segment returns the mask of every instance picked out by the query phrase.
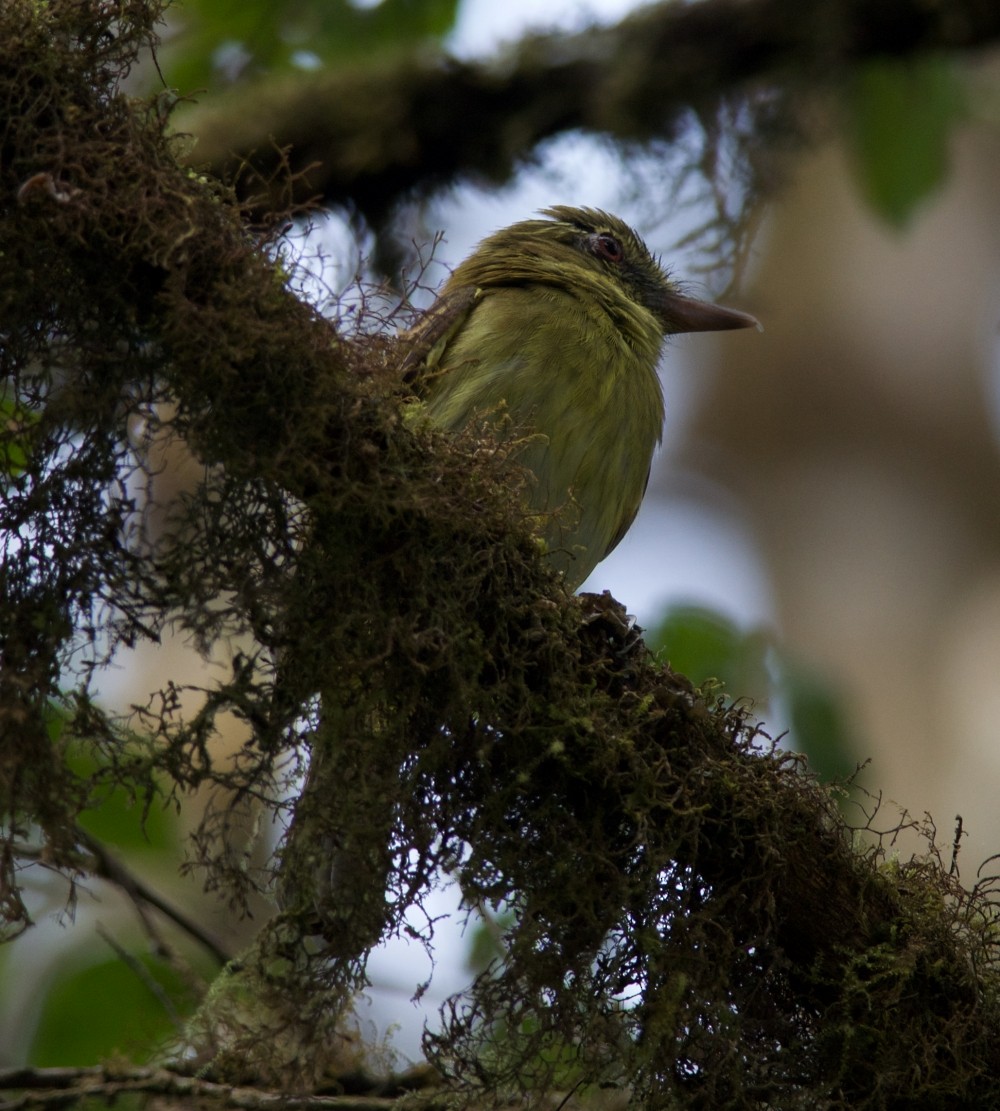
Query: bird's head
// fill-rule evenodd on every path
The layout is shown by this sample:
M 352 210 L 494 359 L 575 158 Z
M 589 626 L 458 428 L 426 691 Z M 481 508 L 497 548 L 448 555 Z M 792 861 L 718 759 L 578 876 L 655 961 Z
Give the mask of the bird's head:
M 638 305 L 650 312 L 664 335 L 694 331 L 728 330 L 759 325 L 754 316 L 684 296 L 636 232 L 620 218 L 597 209 L 555 206 L 542 210 L 543 219 L 526 220 L 500 230 L 483 241 L 476 250 L 456 271 L 451 282 L 486 287 L 533 283 L 557 285 L 602 304 L 614 316 L 620 306 Z

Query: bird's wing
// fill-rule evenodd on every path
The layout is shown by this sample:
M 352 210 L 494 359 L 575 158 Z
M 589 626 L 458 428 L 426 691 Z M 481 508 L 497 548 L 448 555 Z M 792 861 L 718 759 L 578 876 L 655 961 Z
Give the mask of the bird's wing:
M 439 297 L 418 324 L 401 335 L 400 341 L 406 351 L 399 370 L 405 382 L 416 382 L 419 389 L 419 378 L 435 369 L 446 347 L 466 321 L 472 309 L 482 296 L 482 290 L 470 285 L 450 289 Z
M 643 488 L 638 499 L 627 510 L 623 515 L 618 528 L 600 558 L 599 562 L 606 558 L 619 544 L 631 526 L 647 490 L 651 469 L 647 473 Z

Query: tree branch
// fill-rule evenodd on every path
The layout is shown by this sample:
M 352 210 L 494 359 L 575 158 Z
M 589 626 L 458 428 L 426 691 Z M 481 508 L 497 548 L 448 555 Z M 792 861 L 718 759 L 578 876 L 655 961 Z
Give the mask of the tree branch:
M 133 904 L 145 930 L 162 955 L 176 959 L 176 955 L 160 933 L 146 908 L 152 906 L 207 950 L 219 965 L 225 965 L 235 954 L 229 953 L 197 922 L 131 872 L 101 841 L 79 828 L 78 835 L 80 842 L 92 856 L 92 870 L 94 874 L 119 887 Z
M 899 0 L 874 5 L 858 0 L 704 0 L 695 4 L 660 3 L 644 9 L 611 28 L 577 34 L 528 37 L 496 63 L 466 63 L 447 57 L 405 56 L 347 69 L 247 85 L 182 115 L 180 126 L 198 138 L 190 160 L 222 177 L 240 172 L 243 195 L 270 196 L 269 205 L 283 211 L 290 199 L 285 148 L 296 202 L 315 198 L 360 212 L 373 226 L 380 226 L 399 199 L 468 178 L 503 183 L 538 143 L 576 128 L 636 143 L 671 136 L 684 109 L 704 108 L 729 95 L 746 94 L 752 87 L 799 86 L 834 80 L 852 66 L 878 56 L 904 57 L 926 51 L 975 50 L 1000 39 L 1000 7 L 990 0 L 953 0 L 945 5 Z
M 54 1108 L 71 1106 L 95 1099 L 103 1099 L 109 1104 L 126 1094 L 134 1093 L 188 1100 L 206 1100 L 217 1106 L 236 1108 L 246 1111 L 266 1111 L 273 1108 L 282 1111 L 381 1111 L 399 1107 L 398 1094 L 424 1086 L 429 1074 L 426 1069 L 400 1075 L 380 1084 L 369 1086 L 392 1094 L 320 1095 L 298 1095 L 271 1090 L 222 1084 L 163 1068 L 95 1066 L 91 1067 L 18 1068 L 0 1070 L 0 1092 L 22 1092 L 0 1102 L 0 1111 L 28 1111 L 33 1108 Z M 408 1104 L 423 1111 L 435 1111 L 443 1105 L 441 1100 L 427 1098 Z

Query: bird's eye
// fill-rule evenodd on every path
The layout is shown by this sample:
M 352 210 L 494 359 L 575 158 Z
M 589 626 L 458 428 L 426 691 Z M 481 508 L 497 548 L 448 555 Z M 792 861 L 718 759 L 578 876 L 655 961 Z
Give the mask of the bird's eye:
M 595 255 L 613 263 L 620 263 L 625 255 L 621 241 L 611 234 L 604 233 L 592 236 L 592 245 Z

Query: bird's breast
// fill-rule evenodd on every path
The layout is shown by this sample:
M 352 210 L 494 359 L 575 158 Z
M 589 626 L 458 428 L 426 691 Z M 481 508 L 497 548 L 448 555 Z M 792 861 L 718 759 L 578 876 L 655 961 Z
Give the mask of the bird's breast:
M 547 519 L 540 526 L 556 561 L 576 583 L 603 557 L 635 513 L 644 491 L 651 458 L 662 429 L 663 403 L 656 367 L 660 343 L 658 332 L 638 347 L 613 324 L 607 313 L 560 290 L 547 287 L 513 287 L 484 295 L 442 356 L 438 376 L 427 400 L 428 415 L 440 424 L 458 430 L 475 420 L 503 411 L 513 435 L 535 434 L 518 453 L 518 461 L 535 473 L 530 507 Z

